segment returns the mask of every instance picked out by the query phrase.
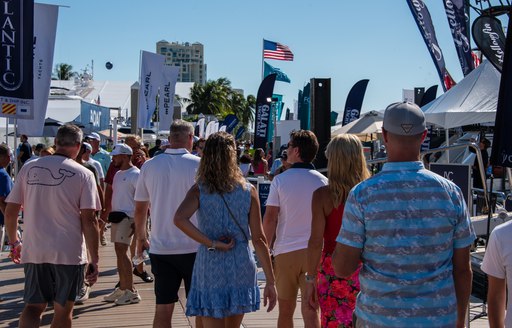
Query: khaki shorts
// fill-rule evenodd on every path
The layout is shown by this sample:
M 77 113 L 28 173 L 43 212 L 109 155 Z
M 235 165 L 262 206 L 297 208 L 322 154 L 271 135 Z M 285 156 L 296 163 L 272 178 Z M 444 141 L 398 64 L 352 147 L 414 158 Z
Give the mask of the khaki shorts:
M 121 222 L 117 223 L 111 223 L 111 241 L 115 243 L 120 243 L 130 245 L 133 236 L 134 230 L 134 218 L 124 218 Z
M 276 287 L 279 299 L 288 300 L 296 300 L 299 288 L 301 290 L 301 294 L 304 295 L 306 285 L 305 276 L 307 265 L 307 249 L 303 249 L 294 251 L 277 255 L 275 261 Z

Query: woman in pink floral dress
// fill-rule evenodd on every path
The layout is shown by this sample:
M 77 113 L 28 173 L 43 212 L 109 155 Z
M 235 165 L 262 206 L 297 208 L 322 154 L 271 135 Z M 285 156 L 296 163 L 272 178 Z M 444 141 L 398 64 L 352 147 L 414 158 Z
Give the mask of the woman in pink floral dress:
M 327 146 L 326 155 L 328 162 L 328 172 L 329 182 L 327 186 L 319 188 L 314 192 L 312 202 L 312 210 L 313 216 L 311 234 L 308 245 L 308 272 L 306 276 L 307 285 L 306 290 L 306 299 L 311 307 L 321 310 L 321 326 L 329 328 L 334 327 L 352 327 L 352 316 L 355 306 L 356 297 L 359 290 L 359 281 L 358 277 L 359 269 L 350 277 L 346 279 L 336 277 L 331 264 L 331 256 L 335 248 L 337 236 L 341 227 L 342 218 L 345 201 L 351 188 L 360 182 L 368 178 L 370 174 L 367 168 L 361 142 L 355 135 L 345 134 L 334 137 Z

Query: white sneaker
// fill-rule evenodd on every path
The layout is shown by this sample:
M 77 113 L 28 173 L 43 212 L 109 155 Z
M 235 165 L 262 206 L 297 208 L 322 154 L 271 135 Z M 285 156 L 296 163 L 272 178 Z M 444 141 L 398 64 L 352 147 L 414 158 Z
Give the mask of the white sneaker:
M 116 288 L 112 293 L 104 297 L 104 301 L 109 302 L 114 302 L 119 298 L 124 295 L 125 291 L 118 288 Z
M 118 298 L 115 302 L 115 304 L 120 305 L 125 305 L 130 304 L 137 303 L 141 301 L 141 297 L 136 289 L 133 293 L 131 290 L 126 290 L 122 296 Z
M 80 289 L 80 290 L 78 294 L 75 299 L 75 304 L 82 304 L 89 299 L 90 287 L 87 283 L 84 283 Z

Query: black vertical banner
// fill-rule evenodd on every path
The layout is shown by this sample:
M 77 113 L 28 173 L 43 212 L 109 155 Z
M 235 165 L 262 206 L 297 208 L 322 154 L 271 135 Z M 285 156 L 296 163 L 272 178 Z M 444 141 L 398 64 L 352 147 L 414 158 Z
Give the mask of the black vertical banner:
M 445 76 L 447 73 L 443 54 L 440 48 L 430 14 L 423 0 L 407 0 L 407 4 L 408 4 L 422 36 L 428 48 L 437 70 L 442 84 L 445 91 L 448 89 L 445 83 Z
M 351 89 L 347 97 L 344 111 L 342 124 L 343 126 L 359 118 L 364 97 L 365 93 L 369 81 L 368 79 L 364 79 L 357 82 Z
M 420 106 L 421 103 L 424 95 L 425 93 L 425 88 L 423 87 L 415 87 L 414 90 L 414 103 Z
M 443 0 L 446 14 L 451 31 L 457 53 L 464 76 L 470 73 L 474 68 L 473 57 L 472 59 L 468 24 L 469 20 L 469 14 L 466 8 L 465 0 Z
M 436 99 L 438 85 L 434 85 L 427 89 L 423 95 L 422 99 L 421 100 L 421 104 L 418 106 L 422 107 L 435 99 Z
M 500 72 L 502 72 L 503 63 L 505 54 L 505 48 L 506 38 L 504 34 L 501 21 L 495 17 L 483 15 L 473 21 L 472 30 L 473 37 L 476 44 L 482 53 L 496 68 Z
M 509 19 L 508 26 L 508 31 L 505 46 L 505 51 L 499 93 L 497 108 L 491 157 L 489 162 L 493 165 L 508 167 L 512 167 L 512 130 L 510 127 L 510 122 L 512 122 L 512 93 L 509 91 L 512 90 L 512 20 Z M 509 13 L 509 18 L 512 13 L 512 9 Z
M 33 59 L 34 53 L 33 49 L 34 39 L 33 23 L 34 19 L 34 0 L 18 0 L 16 1 L 2 1 L 0 8 L 0 110 L 0 116 L 13 117 L 33 117 L 32 107 L 33 103 Z
M 276 78 L 276 74 L 270 74 L 263 79 L 258 90 L 256 102 L 255 124 L 254 135 L 254 148 L 261 148 L 265 149 L 268 133 L 268 128 L 271 118 L 271 103 L 267 99 L 272 97 L 275 82 Z

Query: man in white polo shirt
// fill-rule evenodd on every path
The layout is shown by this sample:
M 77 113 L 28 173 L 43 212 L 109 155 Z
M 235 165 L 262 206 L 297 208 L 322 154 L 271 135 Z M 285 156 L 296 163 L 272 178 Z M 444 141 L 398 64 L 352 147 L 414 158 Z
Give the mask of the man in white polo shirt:
M 176 120 L 171 124 L 169 137 L 170 147 L 163 153 L 146 162 L 142 167 L 135 194 L 136 207 L 135 212 L 135 219 L 137 243 L 137 254 L 140 255 L 144 249 L 149 249 L 152 271 L 155 281 L 156 306 L 153 327 L 169 327 L 174 309 L 174 305 L 178 300 L 178 292 L 182 281 L 184 281 L 186 292 L 189 292 L 194 261 L 198 247 L 198 243 L 192 240 L 174 225 L 172 220 L 177 209 L 185 197 L 187 192 L 195 182 L 195 177 L 199 164 L 200 158 L 191 154 L 194 130 L 191 124 L 182 120 Z M 147 237 L 147 212 L 151 203 L 151 230 L 150 235 L 151 245 L 150 249 Z
M 276 286 L 278 293 L 279 310 L 278 327 L 293 327 L 293 316 L 295 309 L 298 290 L 304 295 L 307 263 L 307 248 L 311 230 L 312 213 L 311 208 L 312 195 L 315 190 L 327 184 L 327 178 L 317 171 L 312 163 L 318 151 L 319 145 L 316 137 L 313 132 L 305 130 L 291 132 L 287 150 L 287 161 L 293 165 L 284 172 L 278 175 L 273 179 L 270 189 L 263 221 L 264 231 L 268 241 L 272 241 L 275 235 L 274 250 L 276 278 Z M 307 301 L 302 300 L 302 314 L 306 327 L 320 327 L 320 318 L 318 312 L 307 306 Z

